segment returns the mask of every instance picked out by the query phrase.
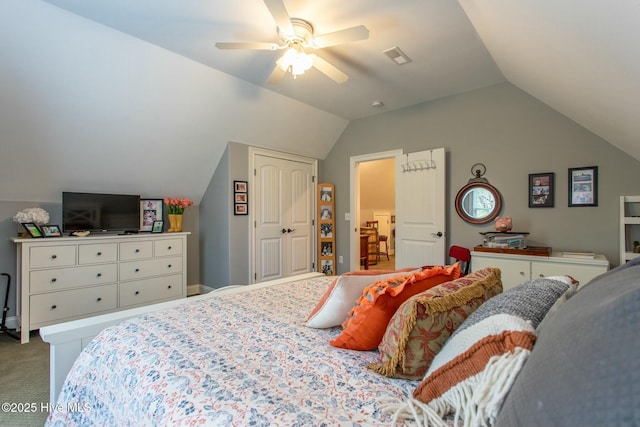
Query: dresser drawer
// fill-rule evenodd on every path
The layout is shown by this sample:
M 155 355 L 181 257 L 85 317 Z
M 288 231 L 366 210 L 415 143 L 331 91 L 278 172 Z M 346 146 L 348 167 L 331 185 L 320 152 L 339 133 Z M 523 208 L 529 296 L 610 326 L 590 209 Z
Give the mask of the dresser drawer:
M 42 246 L 30 248 L 29 268 L 42 268 L 55 267 L 72 266 L 76 264 L 76 245 L 57 245 L 55 246 Z
M 182 239 L 163 239 L 154 242 L 154 255 L 157 257 L 161 257 L 175 255 L 181 255 L 183 250 L 182 243 Z
M 126 242 L 120 243 L 120 260 L 132 260 L 145 259 L 152 258 L 153 254 L 153 241 L 135 241 L 133 242 Z
M 41 327 L 44 322 L 48 324 L 56 323 L 65 319 L 81 316 L 97 314 L 104 311 L 113 310 L 117 307 L 117 284 L 92 287 L 35 295 L 30 296 L 30 321 L 33 328 L 38 323 Z
M 176 275 L 132 281 L 120 284 L 119 303 L 121 308 L 152 303 L 151 302 L 178 298 L 182 296 L 182 286 L 183 277 L 180 273 Z
M 39 270 L 31 271 L 29 275 L 31 293 L 49 292 L 64 289 L 82 286 L 91 285 L 105 284 L 117 281 L 117 264 L 112 264 L 85 266 L 70 268 L 66 268 Z
M 78 245 L 78 263 L 82 265 L 85 264 L 116 262 L 118 253 L 117 248 L 117 243 L 109 243 L 105 244 L 84 244 Z
M 131 262 L 120 263 L 120 281 L 133 280 L 156 276 L 178 273 L 182 272 L 182 257 L 166 257 L 164 258 Z

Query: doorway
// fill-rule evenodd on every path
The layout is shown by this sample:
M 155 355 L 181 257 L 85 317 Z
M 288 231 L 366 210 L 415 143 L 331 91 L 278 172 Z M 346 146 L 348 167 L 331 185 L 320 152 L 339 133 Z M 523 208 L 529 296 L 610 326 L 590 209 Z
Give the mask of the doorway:
M 392 220 L 395 216 L 395 157 L 361 162 L 358 169 L 360 193 L 359 207 L 360 217 L 359 225 L 366 226 L 370 225 L 374 227 L 378 236 L 376 247 L 377 254 L 369 258 L 368 269 L 383 270 L 395 269 L 394 243 L 395 225 Z M 372 235 L 371 240 L 377 240 Z
M 359 169 L 369 161 L 393 158 L 395 165 L 395 203 L 394 242 L 395 268 L 413 267 L 423 265 L 443 265 L 445 260 L 446 224 L 446 173 L 445 148 L 440 148 L 405 154 L 401 150 L 397 150 L 351 157 L 350 162 L 350 189 L 351 199 L 349 216 L 351 232 L 350 243 L 350 270 L 358 270 L 360 263 L 360 240 L 362 219 L 360 208 L 361 194 Z

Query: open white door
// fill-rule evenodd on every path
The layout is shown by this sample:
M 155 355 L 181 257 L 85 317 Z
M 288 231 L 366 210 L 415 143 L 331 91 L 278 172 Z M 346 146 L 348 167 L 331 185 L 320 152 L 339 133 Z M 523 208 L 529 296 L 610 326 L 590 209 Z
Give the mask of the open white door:
M 425 265 L 441 265 L 445 264 L 446 201 L 445 197 L 446 177 L 445 152 L 443 148 L 407 154 L 396 155 L 396 233 L 395 240 L 396 268 L 413 267 Z

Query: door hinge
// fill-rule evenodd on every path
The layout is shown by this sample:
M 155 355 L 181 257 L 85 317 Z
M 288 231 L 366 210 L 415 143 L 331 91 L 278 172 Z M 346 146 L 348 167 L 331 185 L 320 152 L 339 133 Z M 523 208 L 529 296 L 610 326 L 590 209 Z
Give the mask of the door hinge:
M 315 266 L 315 262 L 312 262 L 312 269 L 314 272 L 316 267 Z
M 258 280 L 257 279 L 257 273 L 254 273 L 254 281 Z
M 257 171 L 254 167 L 254 176 L 257 176 Z
M 315 219 L 312 219 L 312 226 L 315 226 Z

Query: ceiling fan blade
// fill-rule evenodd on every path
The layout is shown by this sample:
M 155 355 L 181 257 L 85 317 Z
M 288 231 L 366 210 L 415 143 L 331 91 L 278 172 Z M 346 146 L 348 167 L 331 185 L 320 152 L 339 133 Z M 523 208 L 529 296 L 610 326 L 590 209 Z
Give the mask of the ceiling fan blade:
M 278 45 L 274 43 L 263 43 L 241 42 L 219 42 L 214 45 L 219 49 L 241 49 L 264 50 L 275 50 L 280 49 Z
M 283 0 L 264 0 L 264 2 L 273 17 L 275 22 L 279 29 L 280 33 L 287 35 L 294 35 L 295 33 L 288 13 L 284 4 Z
M 339 83 L 343 83 L 347 81 L 349 77 L 344 73 L 334 66 L 328 62 L 316 55 L 312 55 L 313 59 L 313 66 L 336 82 Z
M 341 44 L 351 42 L 368 39 L 369 35 L 369 30 L 363 25 L 353 27 L 322 35 L 315 37 L 312 42 L 313 47 L 322 48 Z
M 267 81 L 268 83 L 272 84 L 276 84 L 280 82 L 282 80 L 286 73 L 286 71 L 282 69 L 279 65 L 276 65 L 273 71 L 269 77 Z

